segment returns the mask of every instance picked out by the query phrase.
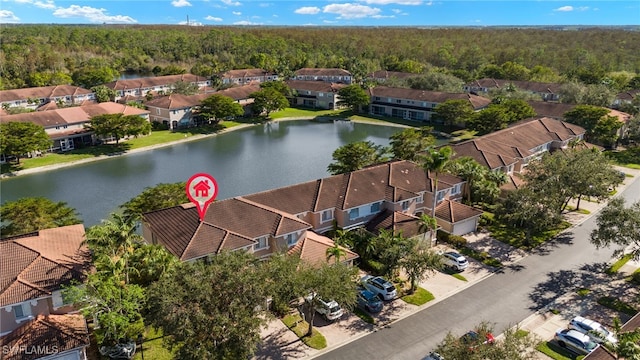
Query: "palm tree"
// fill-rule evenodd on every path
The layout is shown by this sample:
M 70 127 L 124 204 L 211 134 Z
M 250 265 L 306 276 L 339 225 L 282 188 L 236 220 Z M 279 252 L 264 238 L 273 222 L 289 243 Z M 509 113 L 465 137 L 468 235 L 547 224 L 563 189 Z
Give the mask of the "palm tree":
M 462 157 L 451 162 L 452 172 L 464 179 L 466 181 L 467 191 L 467 201 L 470 205 L 472 201 L 471 193 L 473 188 L 474 183 L 478 181 L 483 179 L 486 169 L 471 157 Z
M 346 257 L 346 250 L 337 244 L 333 244 L 335 245 L 326 249 L 326 257 L 328 262 L 333 256 L 336 264 L 339 263 L 341 258 Z
M 439 174 L 445 170 L 450 162 L 453 155 L 453 148 L 446 146 L 436 149 L 430 149 L 422 159 L 422 167 L 429 178 L 429 172 L 433 172 L 434 177 L 433 180 L 432 190 L 433 202 L 431 212 L 431 217 L 436 218 L 435 213 L 437 204 L 438 190 L 437 192 Z M 433 242 L 433 232 L 431 239 Z
M 425 233 L 429 230 L 432 234 L 436 231 L 438 224 L 437 226 L 437 222 L 436 218 L 430 216 L 425 214 L 421 214 L 419 218 L 419 232 L 421 233 Z

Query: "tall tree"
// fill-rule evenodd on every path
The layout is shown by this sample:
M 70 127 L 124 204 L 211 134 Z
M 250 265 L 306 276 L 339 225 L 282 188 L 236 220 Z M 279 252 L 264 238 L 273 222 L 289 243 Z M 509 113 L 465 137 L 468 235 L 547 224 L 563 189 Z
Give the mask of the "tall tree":
M 624 255 L 626 250 L 630 250 L 630 253 L 636 261 L 640 258 L 640 202 L 636 202 L 629 207 L 625 207 L 623 198 L 616 197 L 610 200 L 608 204 L 597 216 L 597 228 L 592 231 L 590 236 L 590 240 L 597 248 L 608 247 L 612 245 L 617 245 L 614 255 L 620 257 Z
M 285 96 L 281 92 L 274 88 L 267 87 L 259 91 L 253 93 L 249 96 L 255 99 L 252 105 L 252 109 L 255 114 L 265 114 L 268 119 L 270 113 L 284 109 L 289 106 L 289 102 Z
M 384 275 L 390 277 L 395 277 L 402 265 L 402 260 L 412 252 L 417 247 L 417 240 L 407 238 L 391 230 L 382 229 L 375 238 L 376 248 L 378 249 L 377 258 L 384 266 Z
M 367 93 L 360 85 L 356 84 L 352 84 L 340 89 L 338 92 L 339 99 L 337 102 L 337 106 L 345 106 L 350 108 L 354 113 L 358 113 L 361 107 L 368 105 L 370 101 L 370 99 Z
M 476 183 L 484 179 L 487 169 L 474 160 L 472 157 L 463 157 L 457 158 L 451 162 L 451 172 L 456 175 L 462 177 L 466 182 L 467 203 L 471 204 L 472 200 L 472 193 L 477 188 Z
M 124 209 L 124 215 L 135 219 L 139 219 L 143 213 L 179 205 L 189 202 L 185 189 L 186 182 L 180 182 L 176 183 L 161 183 L 151 187 L 146 187 L 143 192 L 120 206 Z
M 435 138 L 431 135 L 432 127 L 422 127 L 418 129 L 414 128 L 407 128 L 399 132 L 394 133 L 390 138 L 391 153 L 393 153 L 393 159 L 415 161 L 417 158 L 419 153 L 425 150 L 429 147 L 435 144 Z
M 333 259 L 336 264 L 340 262 L 342 258 L 344 258 L 345 257 L 347 253 L 345 249 L 341 246 L 340 246 L 336 243 L 333 244 L 335 245 L 326 249 L 326 256 L 327 260 L 329 260 Z
M 508 114 L 509 118 L 509 122 L 512 123 L 528 118 L 536 116 L 535 111 L 532 106 L 528 104 L 525 100 L 519 99 L 505 99 L 500 102 L 501 106 L 505 108 Z
M 480 135 L 484 135 L 507 127 L 510 122 L 510 115 L 504 107 L 492 104 L 486 108 L 474 114 L 467 123 L 468 128 L 476 131 Z
M 117 94 L 118 93 L 114 90 L 109 88 L 104 85 L 99 85 L 91 88 L 95 95 L 96 99 L 99 103 L 105 102 L 114 101 Z
M 421 165 L 427 174 L 428 178 L 432 179 L 432 197 L 433 199 L 431 211 L 431 217 L 436 219 L 435 213 L 437 204 L 438 192 L 438 178 L 440 174 L 446 170 L 454 154 L 452 148 L 448 146 L 429 150 L 422 158 Z M 432 233 L 432 241 L 435 234 Z
M 171 85 L 171 93 L 174 94 L 193 95 L 198 94 L 199 90 L 199 86 L 195 83 L 188 82 L 184 81 L 177 81 Z
M 586 135 L 588 141 L 595 135 L 594 130 L 602 118 L 609 113 L 609 110 L 600 107 L 589 105 L 579 105 L 562 115 L 567 122 L 581 126 L 586 130 Z
M 467 100 L 457 99 L 447 100 L 438 104 L 435 108 L 433 116 L 435 120 L 441 121 L 446 125 L 464 125 L 471 119 L 474 113 L 473 107 Z
M 442 268 L 442 255 L 436 253 L 436 252 L 422 244 L 423 245 L 416 245 L 414 251 L 409 252 L 405 257 L 400 260 L 400 264 L 409 278 L 410 286 L 409 294 L 413 294 L 417 288 L 419 282 L 425 280 L 434 272 Z
M 230 97 L 219 94 L 214 94 L 203 100 L 199 110 L 201 116 L 207 120 L 216 123 L 225 118 L 241 116 L 244 114 L 244 110 L 240 104 L 236 102 Z
M 43 197 L 29 197 L 19 199 L 15 201 L 8 201 L 0 206 L 0 216 L 3 224 L 0 228 L 1 237 L 5 237 L 29 233 L 45 229 L 78 224 L 82 222 L 79 218 L 76 210 L 67 206 L 66 202 L 55 202 Z
M 360 141 L 341 146 L 335 150 L 332 155 L 334 162 L 328 165 L 328 171 L 334 175 L 345 173 L 361 169 L 365 167 L 387 161 L 387 148 L 381 145 L 377 145 L 370 141 Z
M 431 233 L 435 233 L 438 227 L 437 220 L 437 219 L 426 214 L 421 214 L 419 218 L 419 231 L 425 234 L 428 230 Z
M 126 136 L 133 136 L 146 135 L 151 132 L 151 126 L 150 122 L 140 116 L 134 115 L 125 115 L 121 113 L 117 113 L 113 114 L 106 114 L 93 116 L 89 124 L 84 126 L 89 130 L 92 131 L 99 136 L 115 138 L 117 146 L 120 139 Z
M 0 153 L 11 156 L 15 156 L 19 164 L 21 158 L 26 154 L 32 152 L 45 150 L 51 147 L 53 143 L 45 131 L 43 127 L 34 123 L 26 122 L 5 122 L 0 125 Z
M 207 262 L 184 263 L 170 276 L 163 277 L 148 288 L 148 302 L 149 306 L 147 319 L 150 324 L 162 330 L 169 345 L 177 348 L 176 357 L 182 359 L 243 359 L 250 358 L 260 341 L 260 329 L 266 322 L 264 305 L 266 297 L 266 280 L 258 260 L 249 253 L 238 251 L 236 252 L 224 252 L 211 257 Z

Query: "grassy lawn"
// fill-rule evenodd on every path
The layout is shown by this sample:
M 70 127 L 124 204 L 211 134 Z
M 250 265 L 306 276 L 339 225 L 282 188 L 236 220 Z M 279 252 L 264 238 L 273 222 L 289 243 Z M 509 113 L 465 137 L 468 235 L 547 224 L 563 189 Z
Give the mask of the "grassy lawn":
M 454 273 L 450 275 L 457 279 L 465 282 L 469 281 L 465 278 L 465 277 L 458 273 Z
M 489 226 L 489 230 L 494 238 L 512 246 L 520 248 L 528 248 L 525 244 L 525 232 L 519 229 L 513 228 L 497 222 Z M 564 221 L 556 227 L 532 236 L 530 248 L 534 248 L 539 245 L 547 241 L 552 239 L 562 231 L 570 227 L 570 223 Z
M 375 324 L 375 319 L 367 312 L 359 308 L 355 308 L 353 311 L 354 314 L 367 323 L 371 324 Z
M 328 116 L 335 115 L 343 113 L 343 111 L 325 110 L 308 109 L 290 108 L 286 108 L 286 109 L 276 112 L 270 114 L 269 117 L 274 120 L 293 117 L 293 118 L 300 117 L 311 117 Z
M 613 310 L 624 313 L 630 316 L 633 316 L 639 311 L 631 305 L 624 302 L 616 298 L 606 296 L 600 298 L 597 300 L 598 304 L 602 305 Z
M 625 255 L 610 266 L 605 272 L 608 274 L 612 275 L 618 272 L 619 269 L 623 266 L 630 260 L 632 259 L 632 255 L 630 254 L 626 254 L 628 255 Z
M 161 331 L 151 327 L 147 327 L 144 339 L 145 339 L 142 345 L 142 350 L 138 347 L 133 358 L 135 360 L 142 360 L 142 353 L 144 353 L 145 359 L 164 360 L 170 360 L 174 358 L 174 353 L 170 350 L 163 346 L 163 335 Z
M 314 349 L 324 349 L 327 345 L 326 340 L 323 335 L 314 328 L 311 336 L 307 336 L 308 327 L 309 325 L 306 321 L 302 320 L 301 316 L 297 313 L 288 315 L 281 319 L 284 324 L 291 330 L 308 346 Z
M 581 359 L 585 356 L 575 354 L 561 347 L 554 343 L 549 341 L 544 341 L 546 342 L 542 342 L 536 346 L 536 350 L 537 350 L 550 357 L 556 360 L 576 360 Z
M 634 148 L 630 148 L 626 150 L 620 151 L 606 151 L 605 155 L 613 161 L 617 165 L 634 169 L 640 169 L 640 147 L 636 147 Z
M 568 205 L 566 206 L 566 210 L 570 212 L 575 212 L 573 211 L 580 213 L 578 214 L 583 214 L 587 215 L 591 213 L 589 210 L 584 209 L 580 209 L 576 210 L 576 208 L 572 206 Z
M 418 287 L 414 293 L 415 294 L 407 295 L 400 298 L 407 303 L 419 306 L 425 304 L 430 301 L 435 299 L 432 293 L 431 293 L 425 289 Z
M 447 267 L 445 267 L 445 268 L 441 270 L 444 273 L 450 275 L 455 278 L 462 281 L 467 282 L 468 280 L 462 275 L 458 272 Z

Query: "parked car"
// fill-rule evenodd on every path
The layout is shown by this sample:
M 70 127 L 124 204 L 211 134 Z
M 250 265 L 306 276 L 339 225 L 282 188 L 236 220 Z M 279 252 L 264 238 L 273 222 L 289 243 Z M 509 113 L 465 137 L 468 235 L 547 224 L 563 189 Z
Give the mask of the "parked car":
M 436 352 L 431 352 L 424 358 L 421 360 L 445 360 L 445 358 L 441 355 Z
M 614 344 L 618 342 L 614 334 L 599 323 L 593 320 L 588 319 L 581 316 L 577 316 L 570 320 L 569 324 L 569 328 L 580 332 L 589 336 L 591 340 L 600 344 L 607 342 Z
M 321 315 L 325 320 L 330 321 L 334 321 L 338 319 L 343 315 L 344 311 L 337 302 L 333 300 L 327 301 L 324 300 L 318 296 L 316 296 L 312 299 L 315 303 L 315 311 Z M 311 301 L 312 295 L 307 296 L 307 301 Z
M 560 329 L 556 331 L 555 339 L 558 343 L 558 345 L 569 350 L 578 354 L 585 355 L 590 353 L 596 349 L 600 345 L 590 339 L 587 335 L 580 332 L 576 330 L 570 329 Z
M 358 291 L 357 296 L 357 306 L 371 313 L 376 313 L 381 311 L 383 307 L 383 303 L 377 295 L 372 292 L 368 290 L 363 289 Z
M 365 289 L 369 290 L 375 294 L 383 300 L 392 300 L 397 296 L 397 292 L 395 287 L 393 284 L 382 277 L 369 275 L 366 275 L 361 278 L 361 283 Z
M 446 252 L 442 254 L 444 258 L 443 264 L 447 267 L 454 270 L 459 271 L 464 271 L 468 266 L 468 262 L 466 258 L 462 255 L 453 251 L 449 251 L 451 252 Z
M 476 331 L 471 330 L 473 331 L 469 331 L 460 337 L 460 341 L 468 346 L 471 351 L 481 345 L 485 345 L 489 344 L 490 345 L 495 343 L 495 339 L 492 333 L 488 332 L 484 335 L 484 339 L 482 339 L 480 334 Z

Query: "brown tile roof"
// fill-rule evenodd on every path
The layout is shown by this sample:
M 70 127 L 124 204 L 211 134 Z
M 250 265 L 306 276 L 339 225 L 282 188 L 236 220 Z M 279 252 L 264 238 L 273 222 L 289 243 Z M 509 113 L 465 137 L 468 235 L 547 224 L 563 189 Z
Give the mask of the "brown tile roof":
M 106 87 L 115 90 L 124 90 L 142 88 L 148 88 L 165 85 L 170 85 L 180 81 L 192 83 L 208 81 L 206 78 L 190 74 L 182 74 L 180 75 L 172 75 L 152 77 L 148 77 L 133 79 L 118 80 L 105 84 Z
M 640 95 L 640 89 L 633 89 L 635 90 L 631 90 L 624 92 L 619 93 L 616 95 L 616 99 L 631 101 L 636 97 Z
M 348 71 L 343 69 L 335 68 L 303 68 L 294 72 L 294 75 L 299 76 L 349 76 L 352 74 Z
M 47 355 L 61 354 L 74 349 L 88 347 L 90 343 L 86 323 L 83 316 L 78 314 L 73 315 L 70 314 L 66 315 L 58 315 L 38 316 L 35 320 L 25 323 L 9 334 L 0 339 L 0 346 L 4 349 L 2 359 L 7 360 L 28 360 L 41 358 Z M 42 349 L 47 354 L 37 351 L 33 351 L 33 349 Z
M 338 92 L 342 88 L 346 86 L 345 84 L 332 83 L 321 81 L 315 81 L 293 80 L 288 80 L 284 82 L 292 89 L 300 91 L 309 90 L 307 91 L 326 92 L 326 93 L 333 92 Z
M 532 155 L 531 151 L 538 146 L 554 141 L 565 141 L 585 133 L 584 129 L 576 125 L 550 118 L 541 118 L 523 121 L 507 128 L 480 137 L 457 144 L 451 145 L 455 153 L 455 157 L 470 156 L 481 164 L 493 169 L 511 164 L 522 158 Z
M 307 231 L 302 239 L 298 241 L 296 245 L 289 249 L 288 254 L 299 254 L 301 260 L 311 264 L 332 263 L 336 260 L 332 259 L 327 260 L 326 250 L 335 246 L 334 241 L 326 237 L 310 231 Z M 345 251 L 345 257 L 339 259 L 343 262 L 351 261 L 359 257 L 356 253 L 346 248 L 338 246 Z
M 255 68 L 250 69 L 242 69 L 230 70 L 220 74 L 220 78 L 236 78 L 255 77 L 266 76 L 277 75 L 267 71 L 263 69 Z
M 485 107 L 490 104 L 491 100 L 480 96 L 466 93 L 451 93 L 403 88 L 381 86 L 377 86 L 369 90 L 371 96 L 385 98 L 405 99 L 437 103 L 441 103 L 450 100 L 466 100 L 477 110 Z
M 83 244 L 85 231 L 82 224 L 68 226 L 42 230 L 38 232 L 4 239 L 0 240 L 0 307 L 51 295 L 52 291 L 59 290 L 62 285 L 68 284 L 73 280 L 84 280 L 84 272 L 90 268 L 90 256 L 87 248 Z
M 377 79 L 389 79 L 393 78 L 400 79 L 404 79 L 421 76 L 422 74 L 411 73 L 403 72 L 391 71 L 383 70 L 379 70 L 374 72 L 367 75 L 367 77 Z
M 231 87 L 226 89 L 215 92 L 216 94 L 220 94 L 231 98 L 237 101 L 246 99 L 250 98 L 250 94 L 261 90 L 259 84 L 247 84 L 249 85 L 244 85 Z
M 179 109 L 190 108 L 195 106 L 199 106 L 203 100 L 210 96 L 212 94 L 199 94 L 191 95 L 175 94 L 171 94 L 166 96 L 156 97 L 151 100 L 144 102 L 145 106 L 151 107 L 155 107 L 165 109 Z
M 405 237 L 412 237 L 420 234 L 420 223 L 419 218 L 400 212 L 395 212 L 388 210 L 386 210 L 377 215 L 366 224 L 366 229 L 374 234 L 378 234 L 381 229 L 389 230 L 395 233 L 400 233 Z
M 564 114 L 569 111 L 573 110 L 577 105 L 575 104 L 570 104 L 551 102 L 539 101 L 535 101 L 531 100 L 526 102 L 531 106 L 532 106 L 537 116 L 542 117 L 549 117 L 554 118 L 560 120 L 564 119 Z
M 141 115 L 148 114 L 150 111 L 112 102 L 105 102 L 103 103 L 70 107 L 54 110 L 38 112 L 31 112 L 4 116 L 0 119 L 0 123 L 12 122 L 29 122 L 43 126 L 45 128 L 49 128 L 62 125 L 75 124 L 88 122 L 94 116 L 99 115 L 120 113 L 126 115 Z
M 436 217 L 450 223 L 454 223 L 462 221 L 471 218 L 479 216 L 483 213 L 482 211 L 466 205 L 455 201 L 445 200 L 436 207 Z
M 278 236 L 297 231 L 308 229 L 312 226 L 291 215 L 242 198 L 234 198 L 211 203 L 205 215 L 204 222 L 200 222 L 197 210 L 192 204 L 187 204 L 144 214 L 143 220 L 151 229 L 154 235 L 152 241 L 162 244 L 173 254 L 182 260 L 188 260 L 220 252 L 222 249 L 234 250 L 253 245 L 256 239 L 262 236 Z
M 0 102 L 7 102 L 32 98 L 38 99 L 45 98 L 50 98 L 66 96 L 74 96 L 90 94 L 93 92 L 90 90 L 75 86 L 69 85 L 57 85 L 55 86 L 37 87 L 7 90 L 0 91 Z
M 510 84 L 511 84 L 520 89 L 540 93 L 559 93 L 562 84 L 556 83 L 547 83 L 527 81 L 508 80 L 500 79 L 483 78 L 466 84 L 466 86 L 490 88 L 502 88 Z
M 59 109 L 59 108 L 56 102 L 52 101 L 50 101 L 36 108 L 36 111 L 44 111 L 55 110 Z

